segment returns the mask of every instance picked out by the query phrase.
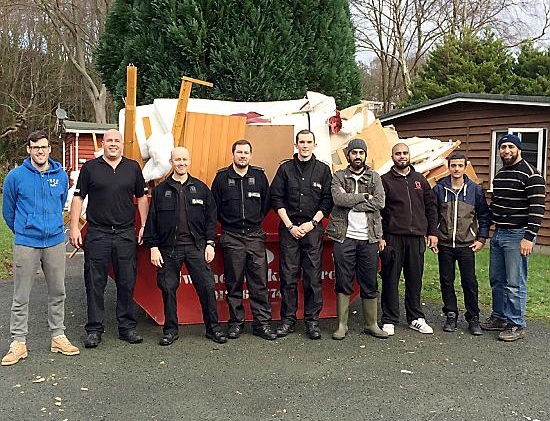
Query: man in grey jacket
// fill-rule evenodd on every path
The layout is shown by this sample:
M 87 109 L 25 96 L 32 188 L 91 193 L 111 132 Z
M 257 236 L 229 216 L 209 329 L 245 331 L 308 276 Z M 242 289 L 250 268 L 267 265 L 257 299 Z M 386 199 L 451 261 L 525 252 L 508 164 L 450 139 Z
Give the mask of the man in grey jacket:
M 335 266 L 336 282 L 338 328 L 331 337 L 336 340 L 344 339 L 348 330 L 348 320 L 350 297 L 353 291 L 353 281 L 356 276 L 360 289 L 364 319 L 364 331 L 378 338 L 387 338 L 388 334 L 379 328 L 377 321 L 377 299 L 378 295 L 377 282 L 378 243 L 382 236 L 381 216 L 379 211 L 384 207 L 385 195 L 380 176 L 365 164 L 367 153 L 367 147 L 363 139 L 351 139 L 346 150 L 349 167 L 336 172 L 333 177 L 331 188 L 334 204 L 326 234 L 334 241 L 333 253 Z

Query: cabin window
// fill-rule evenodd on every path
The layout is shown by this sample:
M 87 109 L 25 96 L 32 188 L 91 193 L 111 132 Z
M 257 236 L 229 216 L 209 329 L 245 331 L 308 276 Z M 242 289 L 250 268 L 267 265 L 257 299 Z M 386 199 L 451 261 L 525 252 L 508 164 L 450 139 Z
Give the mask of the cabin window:
M 507 134 L 512 134 L 517 135 L 523 142 L 522 157 L 528 162 L 539 170 L 546 181 L 546 169 L 548 142 L 548 134 L 547 129 L 541 128 L 510 128 L 508 129 L 492 131 L 491 177 L 491 191 L 492 189 L 492 180 L 502 165 L 498 149 L 498 140 Z

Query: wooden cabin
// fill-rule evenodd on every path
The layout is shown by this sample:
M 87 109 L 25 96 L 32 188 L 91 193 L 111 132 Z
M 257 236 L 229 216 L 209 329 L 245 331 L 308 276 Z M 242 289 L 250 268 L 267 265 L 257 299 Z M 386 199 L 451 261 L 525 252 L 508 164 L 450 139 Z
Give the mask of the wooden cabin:
M 96 150 L 101 149 L 101 144 L 103 135 L 107 130 L 119 128 L 116 124 L 101 124 L 66 120 L 63 122 L 64 132 L 64 137 L 62 146 L 63 156 L 62 160 L 64 168 L 70 175 L 71 171 L 79 170 L 86 161 L 95 158 L 94 153 Z
M 468 156 L 485 190 L 491 193 L 492 179 L 501 166 L 497 143 L 504 134 L 511 133 L 518 135 L 522 139 L 523 145 L 522 157 L 539 169 L 546 181 L 547 193 L 549 189 L 550 162 L 549 158 L 550 96 L 521 96 L 509 95 L 458 93 L 387 113 L 379 119 L 384 126 L 393 125 L 402 139 L 415 136 L 436 138 L 444 141 L 449 139 L 462 141 L 460 150 Z M 537 244 L 545 247 L 547 252 L 550 249 L 550 201 L 547 194 L 545 216 L 537 240 Z

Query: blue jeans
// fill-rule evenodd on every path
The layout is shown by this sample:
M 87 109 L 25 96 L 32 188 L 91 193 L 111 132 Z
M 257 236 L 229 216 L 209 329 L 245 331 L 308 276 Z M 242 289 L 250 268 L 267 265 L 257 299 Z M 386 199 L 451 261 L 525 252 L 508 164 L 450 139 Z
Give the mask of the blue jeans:
M 524 236 L 525 229 L 505 229 L 496 227 L 490 243 L 490 260 L 489 275 L 492 292 L 492 317 L 506 321 L 511 325 L 526 326 L 525 317 L 527 289 L 528 257 L 520 255 L 520 243 Z

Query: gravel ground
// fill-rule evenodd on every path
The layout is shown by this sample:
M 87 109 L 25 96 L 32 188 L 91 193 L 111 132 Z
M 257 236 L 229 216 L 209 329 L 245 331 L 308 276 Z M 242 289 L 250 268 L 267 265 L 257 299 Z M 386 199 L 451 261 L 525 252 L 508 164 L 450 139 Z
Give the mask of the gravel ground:
M 352 307 L 349 336 L 344 341 L 332 341 L 329 336 L 336 324 L 334 319 L 321 321 L 323 340 L 309 341 L 301 323 L 294 335 L 271 342 L 252 336 L 249 325 L 242 338 L 219 346 L 205 338 L 203 326 L 183 326 L 180 331 L 180 340 L 168 348 L 156 345 L 162 329 L 140 310 L 138 331 L 146 338 L 143 344 L 131 345 L 117 339 L 114 311 L 115 285 L 110 281 L 107 293 L 107 330 L 99 347 L 90 351 L 82 346 L 86 308 L 82 272 L 82 256 L 77 256 L 68 263 L 66 321 L 68 337 L 81 347 L 81 355 L 70 357 L 50 353 L 46 316 L 46 297 L 44 280 L 39 278 L 33 289 L 28 339 L 29 357 L 12 367 L 1 367 L 0 410 L 3 420 L 184 420 L 493 420 L 550 420 L 550 325 L 530 322 L 527 339 L 514 343 L 498 342 L 496 333 L 486 332 L 482 337 L 473 337 L 466 332 L 466 323 L 461 321 L 459 332 L 448 334 L 441 331 L 442 316 L 436 308 L 426 308 L 427 319 L 435 328 L 435 335 L 422 335 L 407 328 L 405 324 L 396 327 L 396 335 L 388 340 L 380 340 L 360 333 L 361 313 L 358 301 Z M 13 282 L 0 282 L 0 348 L 3 355 L 9 344 L 9 319 Z

